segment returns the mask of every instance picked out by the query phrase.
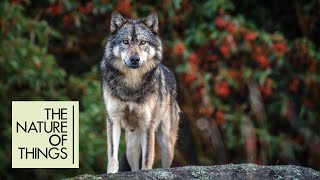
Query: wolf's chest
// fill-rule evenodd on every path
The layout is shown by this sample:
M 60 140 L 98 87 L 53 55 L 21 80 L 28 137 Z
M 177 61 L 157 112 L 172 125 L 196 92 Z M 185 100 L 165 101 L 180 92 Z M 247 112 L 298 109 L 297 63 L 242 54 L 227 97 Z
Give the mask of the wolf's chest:
M 147 103 L 125 102 L 113 97 L 113 98 L 109 96 L 110 97 L 106 99 L 107 101 L 108 116 L 110 116 L 113 120 L 117 120 L 120 121 L 122 128 L 130 130 L 134 130 L 134 129 L 138 128 L 142 129 L 148 125 L 150 120 L 151 120 L 151 111 L 153 104 Z
M 143 121 L 144 112 L 140 112 L 142 111 L 138 109 L 137 108 L 130 104 L 128 104 L 122 111 L 121 126 L 126 129 L 127 128 L 131 130 L 133 130 L 139 127 L 141 122 L 139 121 Z

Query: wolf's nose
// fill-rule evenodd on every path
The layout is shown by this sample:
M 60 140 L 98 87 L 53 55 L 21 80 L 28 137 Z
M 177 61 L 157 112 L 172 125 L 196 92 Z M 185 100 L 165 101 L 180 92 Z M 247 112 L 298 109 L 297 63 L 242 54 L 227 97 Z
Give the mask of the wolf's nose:
M 130 59 L 129 59 L 131 64 L 136 65 L 139 63 L 140 59 L 139 57 L 134 55 L 135 56 L 131 56 Z

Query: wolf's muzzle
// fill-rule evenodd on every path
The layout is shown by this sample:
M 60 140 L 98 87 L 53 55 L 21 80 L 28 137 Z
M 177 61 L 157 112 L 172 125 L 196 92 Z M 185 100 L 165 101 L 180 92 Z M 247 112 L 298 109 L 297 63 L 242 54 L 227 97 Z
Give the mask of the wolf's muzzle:
M 134 55 L 129 58 L 129 62 L 128 67 L 135 69 L 139 67 L 140 67 L 140 57 L 136 55 Z

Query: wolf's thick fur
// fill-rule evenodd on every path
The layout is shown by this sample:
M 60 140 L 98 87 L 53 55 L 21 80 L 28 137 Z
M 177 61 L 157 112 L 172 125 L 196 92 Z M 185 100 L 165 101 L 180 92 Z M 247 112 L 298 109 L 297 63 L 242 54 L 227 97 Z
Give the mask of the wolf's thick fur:
M 161 154 L 162 166 L 166 168 L 170 167 L 174 154 L 174 149 L 178 127 L 180 109 L 176 101 L 176 83 L 174 75 L 168 68 L 161 64 L 162 58 L 162 43 L 157 33 L 158 29 L 158 17 L 154 12 L 147 17 L 142 19 L 127 19 L 122 17 L 118 12 L 113 12 L 111 22 L 111 32 L 105 49 L 105 53 L 100 65 L 104 101 L 108 116 L 106 122 L 107 126 L 108 156 L 108 166 L 107 173 L 113 173 L 118 172 L 119 167 L 118 156 L 118 149 L 121 131 L 121 127 L 125 130 L 126 148 L 126 154 L 131 170 L 135 171 L 140 169 L 140 163 L 142 169 L 151 169 L 154 161 L 154 147 L 156 138 L 161 148 Z M 138 163 L 141 156 L 142 162 Z

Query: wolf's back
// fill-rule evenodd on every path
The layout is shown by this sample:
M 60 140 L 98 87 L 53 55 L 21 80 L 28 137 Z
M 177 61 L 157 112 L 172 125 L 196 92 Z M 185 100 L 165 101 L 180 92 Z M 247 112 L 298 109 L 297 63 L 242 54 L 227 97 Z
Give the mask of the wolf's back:
M 163 92 L 161 92 L 166 94 L 164 95 L 169 95 L 173 97 L 175 100 L 176 96 L 176 92 L 177 88 L 175 75 L 174 75 L 172 71 L 171 71 L 165 66 L 161 64 L 160 63 L 159 67 L 161 74 L 162 79 L 163 77 L 164 83 L 163 88 L 161 88 Z M 161 84 L 158 85 L 161 86 Z

